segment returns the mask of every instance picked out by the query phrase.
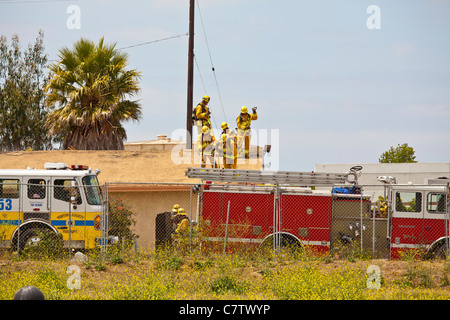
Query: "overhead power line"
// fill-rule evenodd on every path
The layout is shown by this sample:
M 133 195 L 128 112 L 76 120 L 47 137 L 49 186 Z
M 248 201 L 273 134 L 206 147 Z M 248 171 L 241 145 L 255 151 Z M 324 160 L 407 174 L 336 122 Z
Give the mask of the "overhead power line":
M 12 4 L 31 3 L 43 3 L 60 2 L 73 2 L 78 0 L 0 0 L 0 4 Z
M 154 43 L 159 42 L 176 38 L 179 38 L 184 36 L 188 36 L 188 33 L 184 33 L 186 34 L 182 34 L 174 36 L 164 38 L 151 41 L 141 43 L 134 45 L 124 47 L 120 48 L 118 48 L 119 50 L 124 49 L 134 48 L 135 47 L 142 46 Z
M 187 36 L 189 34 L 185 33 L 187 34 L 182 34 L 174 36 L 164 38 L 146 42 L 141 43 L 129 46 L 119 48 L 116 50 L 120 50 L 127 49 L 150 44 L 163 41 L 181 37 L 183 36 Z M 50 59 L 52 60 L 48 60 L 48 62 L 58 61 L 56 60 L 58 59 Z

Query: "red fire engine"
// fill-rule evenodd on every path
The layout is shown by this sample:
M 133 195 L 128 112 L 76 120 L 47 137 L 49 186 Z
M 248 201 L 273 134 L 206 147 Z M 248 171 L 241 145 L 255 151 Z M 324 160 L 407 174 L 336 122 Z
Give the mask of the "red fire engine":
M 444 257 L 448 255 L 449 225 L 449 179 L 434 179 L 433 184 L 420 186 L 396 184 L 395 179 L 388 177 L 379 177 L 378 180 L 386 183 L 389 213 L 391 222 L 390 233 L 390 258 L 395 259 L 401 257 L 402 254 L 414 253 L 426 253 L 425 256 L 430 257 Z
M 301 249 L 308 248 L 320 253 L 331 251 L 338 254 L 350 248 L 372 253 L 373 258 L 398 258 L 400 252 L 406 249 L 425 248 L 428 253 L 441 253 L 446 247 L 448 236 L 448 187 L 443 185 L 422 187 L 403 186 L 381 179 L 385 183 L 387 198 L 387 212 L 385 216 L 376 215 L 371 196 L 364 195 L 357 181 L 357 173 L 362 167 L 354 167 L 346 174 L 334 174 L 297 172 L 195 168 L 189 168 L 186 173 L 188 177 L 201 179 L 206 182 L 200 194 L 200 204 L 199 217 L 203 226 L 203 243 L 229 249 L 238 246 L 259 248 L 270 247 L 282 248 L 287 246 Z

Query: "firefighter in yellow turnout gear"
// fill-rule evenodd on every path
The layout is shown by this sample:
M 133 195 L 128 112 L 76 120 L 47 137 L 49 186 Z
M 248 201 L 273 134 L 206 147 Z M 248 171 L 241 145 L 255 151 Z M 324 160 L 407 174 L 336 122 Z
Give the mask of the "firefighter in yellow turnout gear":
M 248 113 L 247 107 L 243 106 L 240 114 L 236 119 L 238 130 L 237 146 L 239 150 L 239 154 L 241 154 L 244 147 L 244 155 L 247 160 L 249 157 L 249 152 L 251 136 L 251 121 L 259 119 L 256 111 L 256 107 L 252 108 L 252 114 Z
M 202 99 L 202 100 L 195 108 L 193 114 L 194 122 L 197 127 L 197 133 L 200 134 L 203 127 L 206 126 L 211 129 L 211 123 L 210 116 L 211 112 L 207 106 L 210 100 L 210 97 L 205 95 Z
M 186 250 L 189 246 L 189 240 L 190 242 L 189 236 L 191 227 L 190 226 L 190 221 L 184 209 L 185 208 L 179 208 L 178 212 L 173 218 L 173 223 L 174 229 L 172 234 L 172 238 L 175 246 L 178 250 L 182 250 L 182 251 Z
M 201 166 L 202 168 L 206 167 L 207 163 L 213 168 L 217 167 L 214 159 L 215 145 L 215 138 L 212 134 L 210 128 L 206 126 L 202 126 L 201 132 L 198 136 L 197 141 L 197 150 L 201 157 Z
M 224 168 L 229 168 L 236 169 L 237 167 L 237 158 L 238 154 L 237 147 L 237 136 L 236 132 L 230 129 L 228 123 L 224 121 L 221 125 L 222 133 L 221 137 L 223 137 L 223 135 L 226 135 L 225 140 L 227 139 L 231 139 L 233 141 L 229 141 L 222 145 L 222 150 L 225 145 L 225 154 L 229 154 L 227 155 L 223 155 L 224 163 Z M 232 158 L 233 162 L 233 164 L 229 163 Z M 225 166 L 226 163 L 229 166 Z M 223 144 L 223 139 L 222 142 Z
M 189 230 L 190 222 L 183 208 L 180 208 L 175 219 L 177 220 L 177 226 L 176 224 L 175 234 L 183 234 L 188 232 Z
M 224 133 L 221 137 L 221 142 L 219 146 L 222 152 L 223 161 L 223 165 L 224 169 L 236 169 L 237 157 L 237 148 L 235 140 L 229 135 Z

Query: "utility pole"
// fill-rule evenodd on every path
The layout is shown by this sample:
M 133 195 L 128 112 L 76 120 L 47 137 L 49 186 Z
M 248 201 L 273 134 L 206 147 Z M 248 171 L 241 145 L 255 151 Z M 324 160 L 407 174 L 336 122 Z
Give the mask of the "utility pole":
M 195 0 L 190 0 L 189 15 L 189 31 L 188 66 L 188 73 L 187 96 L 187 106 L 186 129 L 186 149 L 192 149 L 192 139 L 193 129 L 192 121 L 193 99 L 193 86 L 194 64 L 194 27 L 195 5 Z

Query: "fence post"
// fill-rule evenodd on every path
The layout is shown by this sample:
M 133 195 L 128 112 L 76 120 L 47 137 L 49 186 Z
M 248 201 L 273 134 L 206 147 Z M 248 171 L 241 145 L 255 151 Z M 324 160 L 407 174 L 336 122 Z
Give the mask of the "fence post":
M 280 232 L 281 228 L 280 223 L 280 214 L 279 189 L 279 185 L 277 182 L 274 187 L 274 204 L 273 223 L 273 227 L 274 235 L 273 239 L 274 255 L 280 255 L 281 251 L 281 236 Z
M 68 235 L 68 257 L 70 261 L 71 255 L 71 242 L 72 224 L 72 219 L 71 215 L 72 205 L 71 201 L 68 202 L 69 208 L 68 222 L 67 220 L 69 234 Z
M 104 194 L 104 195 L 102 203 L 103 203 L 101 225 L 101 241 L 100 245 L 101 249 L 101 262 L 103 263 L 105 258 L 107 246 L 108 229 L 109 225 L 109 217 L 108 213 L 109 207 L 109 183 L 105 181 Z
M 23 185 L 21 184 L 19 184 L 19 207 L 18 218 L 19 222 L 18 223 L 18 228 L 23 222 L 23 194 L 22 196 L 23 189 L 22 191 Z M 16 255 L 17 253 L 17 258 L 19 258 L 20 252 L 20 237 L 21 229 L 20 227 L 18 231 L 17 242 L 17 250 Z M 21 218 L 21 212 L 22 214 L 22 221 Z
M 449 240 L 450 234 L 449 230 L 450 226 L 450 214 L 449 210 L 450 200 L 450 184 L 448 183 L 447 183 L 446 202 L 446 218 L 445 227 L 446 235 L 445 239 L 446 243 L 446 253 L 445 258 L 446 256 L 446 261 L 449 261 L 449 250 L 450 242 Z
M 225 230 L 224 243 L 223 254 L 225 254 L 227 242 L 228 231 L 229 217 L 230 209 L 230 205 L 231 201 L 228 201 L 228 207 L 227 211 L 226 226 Z
M 361 240 L 360 249 L 360 253 L 362 256 L 363 252 L 363 228 L 363 194 L 361 190 L 360 205 L 360 242 Z
M 376 226 L 375 225 L 376 206 L 376 203 L 378 202 L 373 202 L 372 217 L 372 259 L 374 259 L 375 247 L 376 240 L 375 231 Z M 372 196 L 372 200 L 375 200 L 375 192 L 373 192 Z M 381 204 L 380 205 L 381 207 Z
M 190 235 L 189 247 L 190 251 L 189 249 L 190 254 L 192 254 L 192 240 L 193 226 L 193 222 L 192 207 L 193 209 L 192 200 L 193 188 L 191 184 L 190 189 L 190 228 L 189 237 Z

